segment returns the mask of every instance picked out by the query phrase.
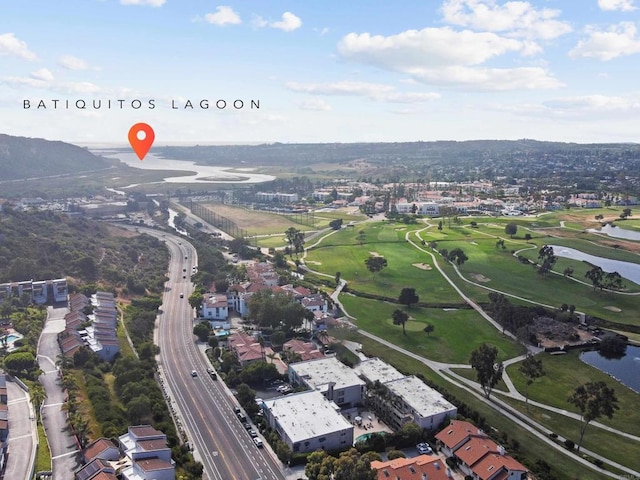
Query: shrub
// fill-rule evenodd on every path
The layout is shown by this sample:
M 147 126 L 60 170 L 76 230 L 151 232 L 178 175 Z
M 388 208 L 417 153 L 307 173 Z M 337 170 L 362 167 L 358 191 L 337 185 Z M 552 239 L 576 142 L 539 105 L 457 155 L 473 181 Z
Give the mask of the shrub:
M 564 442 L 565 447 L 569 450 L 573 450 L 575 446 L 575 442 L 569 439 L 566 439 Z

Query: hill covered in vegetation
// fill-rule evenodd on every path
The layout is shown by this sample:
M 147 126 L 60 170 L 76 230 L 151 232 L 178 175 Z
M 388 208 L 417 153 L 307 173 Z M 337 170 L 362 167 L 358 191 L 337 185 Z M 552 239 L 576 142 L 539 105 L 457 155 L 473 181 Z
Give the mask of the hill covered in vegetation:
M 34 138 L 18 137 L 0 134 L 0 181 L 59 175 L 104 169 L 111 165 L 108 161 L 91 153 L 86 149 L 67 143 Z
M 74 218 L 50 212 L 36 212 L 28 213 L 4 210 L 0 214 L 0 282 L 34 280 L 68 277 L 77 284 L 99 283 L 105 288 L 123 288 L 131 293 L 142 294 L 146 289 L 156 292 L 161 292 L 166 279 L 164 275 L 168 261 L 168 253 L 162 242 L 152 236 L 121 233 L 108 225 L 79 217 Z

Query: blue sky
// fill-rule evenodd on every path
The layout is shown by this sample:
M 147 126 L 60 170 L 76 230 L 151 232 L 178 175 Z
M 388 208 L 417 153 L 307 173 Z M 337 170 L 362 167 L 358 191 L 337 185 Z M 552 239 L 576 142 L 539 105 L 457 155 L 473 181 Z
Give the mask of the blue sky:
M 523 138 L 583 142 L 639 142 L 640 135 L 640 0 L 538 0 L 505 2 L 497 0 L 361 0 L 271 1 L 149 0 L 0 0 L 0 133 L 85 143 L 125 143 L 130 125 L 147 121 L 156 131 L 156 144 L 186 143 L 414 141 Z M 125 100 L 122 108 L 105 108 L 108 101 Z M 220 98 L 228 103 L 221 111 L 214 106 Z M 230 105 L 239 98 L 245 107 L 237 110 Z M 87 109 L 74 108 L 77 100 L 86 101 Z M 251 100 L 259 101 L 260 109 L 248 109 Z M 209 109 L 198 108 L 202 99 L 209 100 Z M 131 105 L 136 99 L 143 104 L 138 110 Z M 93 108 L 92 100 L 101 100 L 100 108 Z M 195 109 L 183 108 L 189 100 Z M 40 101 L 48 108 L 35 108 Z M 52 100 L 61 100 L 56 110 Z M 67 99 L 71 108 L 61 108 Z

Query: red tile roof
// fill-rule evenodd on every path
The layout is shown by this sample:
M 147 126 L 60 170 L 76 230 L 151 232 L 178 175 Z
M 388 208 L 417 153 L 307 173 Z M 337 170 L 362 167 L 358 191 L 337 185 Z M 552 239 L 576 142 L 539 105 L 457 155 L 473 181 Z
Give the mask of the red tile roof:
M 90 461 L 97 457 L 108 449 L 112 448 L 117 450 L 117 447 L 111 441 L 106 438 L 99 438 L 87 446 L 84 451 L 84 455 L 85 461 L 89 462 Z
M 462 445 L 462 446 L 455 450 L 455 456 L 457 457 L 467 465 L 472 467 L 482 458 L 489 453 L 498 453 L 498 445 L 488 438 L 474 437 Z
M 371 462 L 371 468 L 378 470 L 377 480 L 422 480 L 422 474 L 426 474 L 429 480 L 452 480 L 447 475 L 447 465 L 438 457 L 427 455 L 422 455 L 412 458 L 399 458 L 385 462 L 375 461 Z
M 508 455 L 501 455 L 497 453 L 490 453 L 480 460 L 477 464 L 473 466 L 473 472 L 482 480 L 498 480 L 506 477 L 502 474 L 501 469 L 507 472 L 514 471 L 524 472 L 528 471 L 525 467 L 512 457 Z M 496 476 L 496 472 L 501 472 L 500 475 Z
M 476 426 L 469 422 L 457 420 L 452 420 L 449 426 L 446 427 L 436 434 L 435 438 L 448 448 L 453 449 L 471 436 L 487 436 L 479 429 Z

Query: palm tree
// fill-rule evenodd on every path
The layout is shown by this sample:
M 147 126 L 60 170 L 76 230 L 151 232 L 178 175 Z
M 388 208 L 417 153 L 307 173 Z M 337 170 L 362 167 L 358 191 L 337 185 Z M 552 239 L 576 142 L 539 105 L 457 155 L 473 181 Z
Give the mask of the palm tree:
M 40 383 L 34 383 L 30 386 L 29 391 L 32 404 L 33 403 L 36 414 L 40 411 L 40 407 L 44 402 L 47 397 L 47 393 L 43 387 Z

